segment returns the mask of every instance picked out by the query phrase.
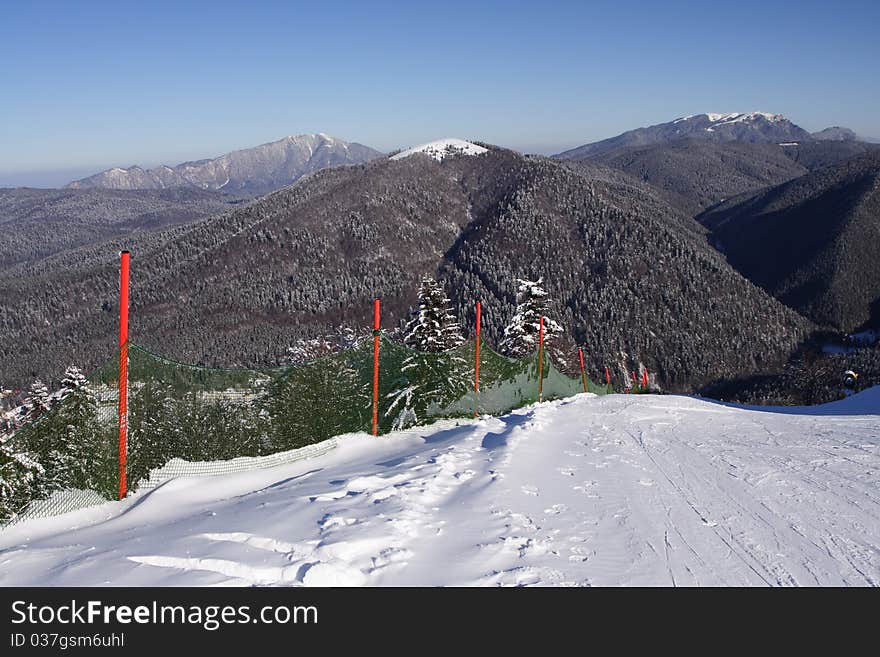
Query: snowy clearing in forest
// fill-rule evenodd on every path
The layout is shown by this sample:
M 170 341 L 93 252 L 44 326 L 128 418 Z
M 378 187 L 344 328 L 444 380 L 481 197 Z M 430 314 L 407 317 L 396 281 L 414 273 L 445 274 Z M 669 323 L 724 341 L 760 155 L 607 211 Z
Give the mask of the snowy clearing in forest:
M 590 396 L 534 405 L 506 415 L 461 422 L 447 421 L 378 438 L 360 434 L 341 437 L 337 448 L 318 457 L 255 471 L 205 477 L 180 477 L 123 501 L 13 525 L 0 532 L 0 585 L 877 585 L 880 581 L 880 387 L 839 402 L 814 408 L 758 410 L 679 396 L 626 395 Z

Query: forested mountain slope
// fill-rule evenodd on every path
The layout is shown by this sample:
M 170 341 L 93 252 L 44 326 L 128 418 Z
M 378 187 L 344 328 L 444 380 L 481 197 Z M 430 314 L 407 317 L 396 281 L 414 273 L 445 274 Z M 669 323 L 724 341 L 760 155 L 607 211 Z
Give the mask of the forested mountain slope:
M 0 271 L 21 264 L 33 262 L 54 254 L 96 244 L 110 238 L 157 230 L 186 223 L 227 210 L 242 200 L 234 196 L 192 189 L 158 190 L 115 190 L 93 189 L 83 190 L 63 189 L 0 188 Z
M 545 158 L 528 158 L 495 147 L 481 155 L 455 155 L 437 161 L 423 154 L 318 172 L 285 189 L 234 210 L 186 226 L 107 243 L 18 268 L 15 281 L 0 277 L 0 326 L 7 338 L 0 347 L 0 382 L 21 385 L 36 376 L 52 377 L 73 360 L 89 368 L 115 353 L 118 249 L 132 248 L 132 340 L 187 362 L 230 365 L 277 364 L 296 336 L 345 323 L 368 327 L 373 296 L 383 298 L 383 326 L 392 327 L 407 315 L 422 276 L 430 273 L 441 278 L 465 326 L 471 326 L 474 300 L 483 300 L 487 338 L 496 344 L 514 308 L 516 278 L 544 278 L 554 316 L 587 351 L 593 375 L 623 360 L 644 362 L 664 385 L 682 390 L 721 377 L 771 369 L 780 363 L 812 328 L 808 322 L 745 280 L 709 245 L 701 228 L 648 190 L 612 179 L 603 168 L 577 170 Z
M 594 160 L 625 172 L 657 188 L 667 201 L 689 216 L 693 216 L 708 207 L 731 196 L 781 183 L 805 174 L 808 170 L 787 155 L 784 148 L 777 145 L 736 142 L 719 143 L 693 139 L 686 139 L 646 147 L 621 149 L 597 156 Z
M 880 166 L 880 155 L 868 155 L 821 169 L 779 186 L 731 199 L 699 216 L 702 223 L 711 230 L 714 241 L 738 270 L 788 305 L 821 324 L 845 331 L 854 330 L 869 320 L 880 324 Z

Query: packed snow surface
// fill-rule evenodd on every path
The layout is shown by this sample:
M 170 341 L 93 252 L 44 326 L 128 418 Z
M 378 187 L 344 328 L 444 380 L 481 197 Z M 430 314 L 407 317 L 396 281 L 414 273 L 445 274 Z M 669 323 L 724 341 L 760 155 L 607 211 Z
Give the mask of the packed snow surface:
M 424 153 L 439 161 L 450 155 L 460 154 L 469 155 L 478 155 L 487 152 L 486 148 L 480 146 L 464 140 L 455 138 L 447 138 L 434 141 L 407 149 L 391 157 L 392 160 L 399 160 L 417 153 Z
M 318 457 L 262 470 L 199 478 L 180 477 L 125 501 L 17 524 L 0 532 L 0 585 L 877 585 L 880 581 L 880 387 L 833 404 L 811 408 L 757 410 L 685 397 L 640 395 L 578 396 L 571 399 L 534 405 L 502 417 L 443 423 L 375 438 L 360 433 L 340 438 L 338 448 Z

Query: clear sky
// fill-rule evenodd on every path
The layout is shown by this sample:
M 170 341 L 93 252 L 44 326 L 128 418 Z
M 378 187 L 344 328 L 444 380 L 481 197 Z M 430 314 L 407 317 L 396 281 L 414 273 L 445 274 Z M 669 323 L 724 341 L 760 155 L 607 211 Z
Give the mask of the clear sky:
M 448 136 L 478 139 L 531 152 L 553 152 L 692 113 L 760 110 L 782 113 L 809 131 L 841 124 L 869 137 L 880 137 L 880 1 L 642 2 L 460 2 L 453 0 L 427 2 L 243 1 L 3 1 L 0 16 L 0 184 L 54 185 L 111 166 L 171 164 L 220 154 L 294 134 L 323 132 L 385 150 Z

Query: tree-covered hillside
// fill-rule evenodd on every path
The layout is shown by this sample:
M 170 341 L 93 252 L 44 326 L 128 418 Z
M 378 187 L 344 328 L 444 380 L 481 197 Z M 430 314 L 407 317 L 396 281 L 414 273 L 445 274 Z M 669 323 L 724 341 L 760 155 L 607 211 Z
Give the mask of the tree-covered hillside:
M 372 298 L 383 297 L 383 326 L 397 326 L 408 318 L 424 275 L 441 280 L 466 331 L 473 325 L 473 301 L 483 300 L 485 335 L 495 345 L 514 311 L 517 278 L 542 279 L 552 301 L 550 309 L 570 337 L 585 346 L 593 370 L 629 361 L 643 361 L 667 388 L 684 389 L 722 377 L 772 369 L 782 363 L 812 326 L 743 278 L 707 242 L 703 229 L 655 194 L 609 179 L 604 169 L 575 169 L 545 158 L 527 158 L 496 147 L 484 155 L 449 157 L 440 162 L 423 155 L 317 172 L 293 186 L 221 215 L 165 231 L 110 241 L 20 268 L 15 280 L 0 277 L 0 325 L 7 339 L 0 346 L 1 380 L 9 386 L 56 376 L 72 361 L 93 367 L 113 354 L 116 333 L 118 249 L 132 249 L 132 341 L 187 362 L 230 365 L 272 364 L 283 360 L 296 338 L 344 324 L 369 326 Z

